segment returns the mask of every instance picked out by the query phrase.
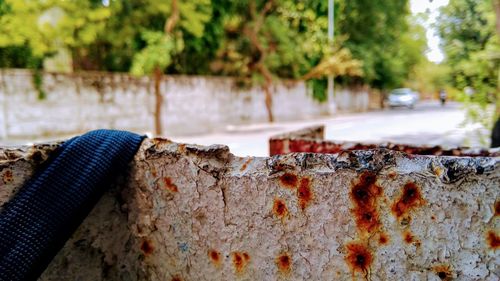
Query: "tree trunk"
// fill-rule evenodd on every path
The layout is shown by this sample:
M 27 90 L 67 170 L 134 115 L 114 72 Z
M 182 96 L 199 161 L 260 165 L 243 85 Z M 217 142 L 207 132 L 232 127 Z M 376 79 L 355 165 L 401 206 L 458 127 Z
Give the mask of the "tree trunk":
M 154 71 L 154 84 L 155 104 L 154 119 L 155 131 L 155 135 L 157 136 L 161 136 L 162 134 L 162 125 L 161 112 L 163 101 L 162 92 L 161 94 L 160 86 L 163 74 L 161 69 L 157 66 Z
M 270 85 L 266 82 L 263 87 L 264 87 L 265 97 L 265 103 L 268 116 L 268 121 L 272 123 L 273 121 L 274 123 L 274 118 L 272 110 L 272 94 L 270 89 Z
M 380 91 L 380 108 L 383 109 L 385 108 L 386 95 L 385 91 Z
M 171 34 L 180 18 L 180 13 L 178 5 L 177 0 L 172 0 L 171 5 L 171 10 L 172 8 L 171 15 L 165 23 L 164 28 L 165 35 L 166 34 Z
M 500 0 L 492 0 L 493 2 L 494 9 L 496 14 L 496 27 L 497 31 L 499 37 L 500 35 Z
M 163 103 L 163 96 L 160 89 L 160 86 L 163 75 L 162 69 L 158 66 L 156 66 L 153 73 L 154 79 L 155 108 L 154 114 L 155 136 L 162 136 L 162 116 L 161 112 Z M 180 17 L 180 13 L 178 5 L 177 0 L 172 0 L 171 5 L 172 10 L 171 15 L 166 21 L 164 27 L 164 31 L 166 35 L 171 34 L 178 22 Z
M 272 9 L 274 5 L 274 1 L 270 0 L 266 2 L 266 3 L 259 13 L 257 13 L 255 2 L 251 1 L 249 3 L 249 9 L 253 22 L 247 24 L 243 30 L 244 34 L 249 38 L 251 44 L 259 52 L 259 60 L 252 62 L 252 69 L 254 69 L 260 73 L 264 77 L 265 81 L 263 87 L 265 94 L 265 104 L 269 122 L 274 122 L 274 118 L 272 110 L 272 94 L 271 90 L 272 84 L 272 75 L 268 68 L 264 64 L 265 59 L 269 51 L 269 48 L 266 49 L 261 42 L 259 38 L 259 33 L 264 22 L 266 16 Z
M 263 87 L 265 94 L 265 103 L 268 116 L 268 121 L 272 123 L 273 121 L 274 123 L 274 118 L 272 108 L 273 101 L 272 100 L 272 93 L 271 89 L 272 85 L 272 76 L 268 69 L 267 68 L 263 63 L 264 62 L 260 62 L 257 67 L 258 71 L 261 73 L 265 80 Z

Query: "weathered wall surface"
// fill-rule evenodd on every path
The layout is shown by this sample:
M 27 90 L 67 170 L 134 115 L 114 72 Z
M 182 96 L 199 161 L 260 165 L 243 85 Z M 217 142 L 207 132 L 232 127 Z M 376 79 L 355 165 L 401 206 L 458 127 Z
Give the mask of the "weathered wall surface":
M 153 131 L 153 119 L 154 105 L 153 84 L 148 77 L 138 78 L 123 74 L 115 74 L 91 72 L 76 74 L 44 74 L 42 87 L 47 94 L 45 100 L 39 100 L 37 92 L 33 86 L 31 73 L 24 70 L 5 70 L 0 70 L 0 138 L 22 138 L 37 136 L 67 135 L 99 128 L 121 129 L 143 133 Z M 161 85 L 165 98 L 162 118 L 165 132 L 170 135 L 205 133 L 223 129 L 226 125 L 267 121 L 263 92 L 260 88 L 242 89 L 237 87 L 234 80 L 230 78 L 189 76 L 167 76 Z M 318 116 L 324 113 L 328 106 L 313 100 L 304 83 L 285 82 L 274 86 L 274 117 L 279 121 L 296 120 Z M 342 91 L 337 97 L 342 110 L 359 111 L 368 109 L 368 94 L 364 92 L 357 93 Z
M 26 180 L 31 177 L 35 170 L 49 157 L 50 153 L 56 149 L 59 143 L 53 143 L 51 144 L 39 144 L 31 146 L 26 146 L 15 148 L 0 148 L 0 211 L 2 210 L 2 206 L 13 196 Z
M 337 280 L 498 280 L 500 276 L 499 264 L 500 230 L 500 159 L 491 157 L 443 157 L 410 155 L 388 150 L 345 151 L 338 154 L 290 154 L 265 158 L 241 158 L 233 156 L 225 146 L 202 147 L 179 144 L 157 139 L 145 141 L 131 164 L 130 169 L 103 198 L 42 276 L 42 280 Z M 11 190 L 21 183 L 19 179 L 5 180 L 9 170 L 25 168 L 27 172 L 13 172 L 22 178 L 30 174 L 30 166 L 14 166 L 33 158 L 27 149 L 23 156 L 16 157 L 17 161 L 4 161 L 0 175 L 3 180 L 0 190 Z
M 490 149 L 459 147 L 455 147 L 451 148 L 439 146 L 418 146 L 405 144 L 383 143 L 373 144 L 350 142 L 341 142 L 329 140 L 324 140 L 324 126 L 315 126 L 292 132 L 274 136 L 269 139 L 269 155 L 273 156 L 276 155 L 297 152 L 328 153 L 339 153 L 346 150 L 387 149 L 404 152 L 410 154 L 445 156 L 489 156 L 491 157 L 500 156 L 500 149 Z

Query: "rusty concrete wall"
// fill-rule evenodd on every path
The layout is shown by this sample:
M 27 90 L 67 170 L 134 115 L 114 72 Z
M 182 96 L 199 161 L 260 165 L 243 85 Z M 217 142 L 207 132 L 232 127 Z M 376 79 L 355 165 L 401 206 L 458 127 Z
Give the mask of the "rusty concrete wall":
M 233 156 L 225 146 L 199 147 L 157 139 L 145 141 L 129 168 L 100 202 L 47 269 L 41 280 L 326 280 L 500 280 L 500 159 L 492 157 L 445 157 L 409 155 L 385 149 L 349 151 L 333 154 L 296 153 L 265 158 L 242 158 Z M 50 146 L 1 151 L 0 192 L 11 195 L 51 150 Z M 0 202 L 8 200 L 9 196 L 1 195 Z
M 425 146 L 420 146 L 404 144 L 398 144 L 386 142 L 382 143 L 374 143 L 344 142 L 324 140 L 324 126 L 320 125 L 306 128 L 300 130 L 274 136 L 269 139 L 269 156 L 297 152 L 328 153 L 339 153 L 345 150 L 387 149 L 404 152 L 410 154 L 445 156 L 492 156 L 490 157 L 500 156 L 500 149 L 491 149 L 475 148 L 459 147 Z
M 58 143 L 53 143 L 49 144 L 39 144 L 31 146 L 27 146 L 7 148 L 0 148 L 0 211 L 2 210 L 2 206 L 14 195 L 24 182 L 26 179 L 30 178 L 36 169 L 49 157 L 50 153 L 58 147 Z

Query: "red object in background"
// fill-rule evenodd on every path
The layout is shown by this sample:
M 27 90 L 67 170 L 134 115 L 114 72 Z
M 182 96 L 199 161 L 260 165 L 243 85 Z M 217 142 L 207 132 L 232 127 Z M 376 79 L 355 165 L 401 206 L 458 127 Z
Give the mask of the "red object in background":
M 472 149 L 464 147 L 450 148 L 444 148 L 440 146 L 418 146 L 402 144 L 383 143 L 379 144 L 366 144 L 351 142 L 337 142 L 324 140 L 324 125 L 307 128 L 297 131 L 271 137 L 269 141 L 270 156 L 296 152 L 326 153 L 333 154 L 348 150 L 362 150 L 382 148 L 403 152 L 409 154 L 424 155 L 447 156 L 486 156 L 493 157 L 500 156 L 500 151 L 491 151 L 484 149 Z

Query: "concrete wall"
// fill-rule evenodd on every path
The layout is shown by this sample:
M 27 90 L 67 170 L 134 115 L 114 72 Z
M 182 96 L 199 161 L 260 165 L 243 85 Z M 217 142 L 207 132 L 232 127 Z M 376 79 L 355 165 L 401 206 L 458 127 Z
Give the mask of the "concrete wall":
M 361 91 L 360 94 L 352 94 L 352 91 L 344 89 L 340 89 L 342 90 L 337 90 L 335 94 L 337 106 L 338 110 L 343 111 L 363 111 L 369 108 L 370 103 L 369 96 L 366 91 Z
M 167 140 L 146 139 L 125 174 L 102 199 L 45 271 L 40 280 L 146 281 L 197 280 L 306 280 L 499 280 L 500 218 L 500 159 L 491 157 L 454 157 L 409 155 L 389 150 L 346 151 L 336 154 L 295 153 L 267 158 L 233 156 L 225 146 L 204 147 L 173 143 Z M 36 147 L 0 149 L 0 208 L 54 148 L 48 144 Z
M 500 156 L 500 149 L 489 149 L 458 147 L 426 146 L 419 146 L 404 144 L 386 143 L 372 143 L 346 142 L 342 142 L 324 139 L 324 126 L 320 125 L 302 129 L 297 131 L 287 133 L 274 136 L 269 139 L 269 156 L 299 152 L 324 153 L 328 153 L 333 154 L 348 150 L 385 149 L 404 152 L 410 154 L 445 156 L 483 156 L 496 157 Z
M 99 128 L 116 128 L 144 133 L 153 131 L 153 117 L 154 99 L 152 83 L 148 77 L 138 78 L 123 74 L 114 74 L 94 72 L 67 74 L 44 73 L 42 86 L 47 94 L 46 99 L 40 100 L 33 86 L 31 72 L 24 70 L 2 69 L 0 73 L 0 138 L 19 138 L 66 135 L 77 133 Z M 223 130 L 225 126 L 267 121 L 263 92 L 260 87 L 245 89 L 238 88 L 232 78 L 188 76 L 167 76 L 161 85 L 165 98 L 162 118 L 165 135 L 205 133 Z M 303 82 L 285 82 L 275 85 L 273 109 L 277 121 L 299 120 L 316 117 L 325 113 L 327 106 L 316 102 L 309 93 Z M 337 103 L 342 111 L 359 111 L 368 109 L 368 96 L 366 92 L 353 93 L 346 91 L 340 91 L 337 96 Z

